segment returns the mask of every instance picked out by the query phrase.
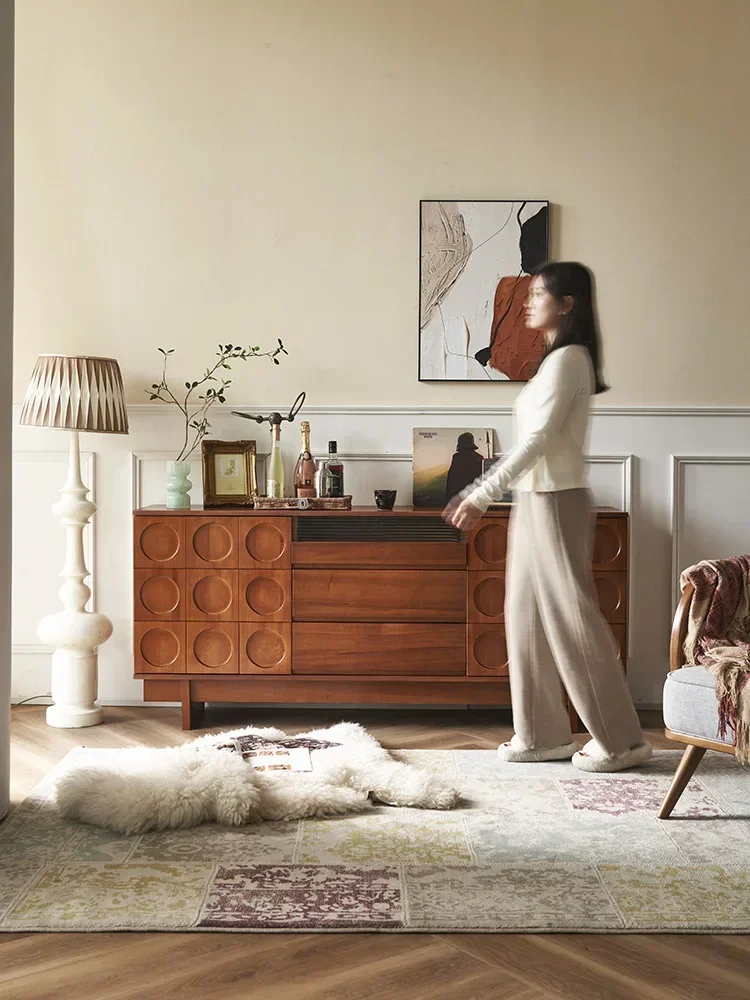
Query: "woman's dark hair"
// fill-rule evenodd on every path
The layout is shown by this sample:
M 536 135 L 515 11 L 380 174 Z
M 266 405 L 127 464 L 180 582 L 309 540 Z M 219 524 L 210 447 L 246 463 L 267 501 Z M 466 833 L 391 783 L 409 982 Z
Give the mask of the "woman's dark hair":
M 594 278 L 588 268 L 577 262 L 551 262 L 542 266 L 536 274 L 541 277 L 548 292 L 559 301 L 569 295 L 573 300 L 573 307 L 562 316 L 555 341 L 547 350 L 545 357 L 554 350 L 570 345 L 582 345 L 589 351 L 595 375 L 595 395 L 608 390 L 608 386 L 604 382 L 601 375 L 601 344 L 599 328 L 594 301 Z

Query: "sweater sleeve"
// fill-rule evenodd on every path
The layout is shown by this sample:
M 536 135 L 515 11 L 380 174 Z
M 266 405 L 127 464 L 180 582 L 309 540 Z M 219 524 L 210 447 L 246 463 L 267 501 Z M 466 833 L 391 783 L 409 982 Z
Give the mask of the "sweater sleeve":
M 586 379 L 582 377 L 581 362 L 586 360 L 580 350 L 560 349 L 551 354 L 539 370 L 535 392 L 538 405 L 529 429 L 524 438 L 504 461 L 495 465 L 485 478 L 477 480 L 463 491 L 462 496 L 483 511 L 494 501 L 499 501 L 514 481 L 521 477 L 547 449 L 551 438 L 560 430 L 577 395 L 588 390 L 588 365 L 586 369 Z

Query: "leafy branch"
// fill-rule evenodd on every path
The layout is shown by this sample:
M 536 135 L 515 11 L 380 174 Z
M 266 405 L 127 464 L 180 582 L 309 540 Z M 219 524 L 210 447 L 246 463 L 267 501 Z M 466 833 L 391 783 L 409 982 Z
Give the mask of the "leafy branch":
M 184 383 L 186 391 L 183 400 L 177 397 L 167 382 L 167 362 L 174 349 L 157 348 L 163 355 L 161 382 L 152 384 L 151 388 L 145 390 L 152 401 L 157 400 L 177 406 L 185 419 L 185 431 L 183 444 L 176 460 L 180 461 L 188 458 L 210 431 L 211 424 L 208 420 L 208 412 L 213 404 L 226 402 L 226 392 L 232 382 L 223 375 L 223 369 L 231 370 L 230 360 L 247 360 L 251 358 L 269 357 L 275 365 L 279 365 L 278 355 L 289 354 L 279 338 L 278 346 L 271 351 L 261 352 L 260 347 L 241 347 L 230 345 L 218 345 L 219 349 L 216 353 L 218 360 L 206 369 L 201 379 Z M 205 386 L 205 392 L 198 391 Z M 193 393 L 197 394 L 191 401 Z

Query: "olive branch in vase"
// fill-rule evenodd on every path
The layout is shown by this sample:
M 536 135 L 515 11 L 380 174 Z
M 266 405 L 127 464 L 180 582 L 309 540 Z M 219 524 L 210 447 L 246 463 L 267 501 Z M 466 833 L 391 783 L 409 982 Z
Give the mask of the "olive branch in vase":
M 175 405 L 183 415 L 185 423 L 185 433 L 183 445 L 175 461 L 186 461 L 210 430 L 211 425 L 208 419 L 208 413 L 213 403 L 226 403 L 226 392 L 232 382 L 223 376 L 223 369 L 231 369 L 230 360 L 246 360 L 250 358 L 268 357 L 278 366 L 278 354 L 288 354 L 280 338 L 278 346 L 271 351 L 261 352 L 259 347 L 244 348 L 231 345 L 218 345 L 217 360 L 212 367 L 207 367 L 201 380 L 184 382 L 186 391 L 184 399 L 180 400 L 171 389 L 167 381 L 167 362 L 174 349 L 157 348 L 163 354 L 163 368 L 160 382 L 152 384 L 151 388 L 145 390 L 152 399 Z M 204 392 L 198 392 L 194 402 L 190 402 L 194 392 L 211 381 L 217 385 L 207 385 Z

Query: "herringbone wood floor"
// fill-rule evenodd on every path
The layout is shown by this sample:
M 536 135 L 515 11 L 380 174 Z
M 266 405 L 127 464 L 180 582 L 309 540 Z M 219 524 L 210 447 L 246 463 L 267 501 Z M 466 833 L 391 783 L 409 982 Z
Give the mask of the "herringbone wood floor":
M 117 934 L 0 934 L 0 999 L 7 1000 L 244 1000 L 253 996 L 266 1000 L 443 1000 L 720 1000 L 747 1000 L 750 996 L 750 936 L 674 935 L 576 935 L 198 934 L 121 933 Z M 109 708 L 104 725 L 86 730 L 57 730 L 46 727 L 43 708 L 23 706 L 12 709 L 12 799 L 17 804 L 73 746 L 171 745 L 196 736 L 179 730 L 179 710 L 169 708 Z M 362 722 L 389 748 L 493 748 L 512 733 L 508 714 L 484 711 L 451 712 L 279 710 L 252 711 L 252 721 L 294 732 L 346 718 Z M 214 731 L 248 723 L 249 709 L 216 709 L 206 718 Z M 641 717 L 654 746 L 671 746 L 663 737 L 658 716 L 652 712 Z

